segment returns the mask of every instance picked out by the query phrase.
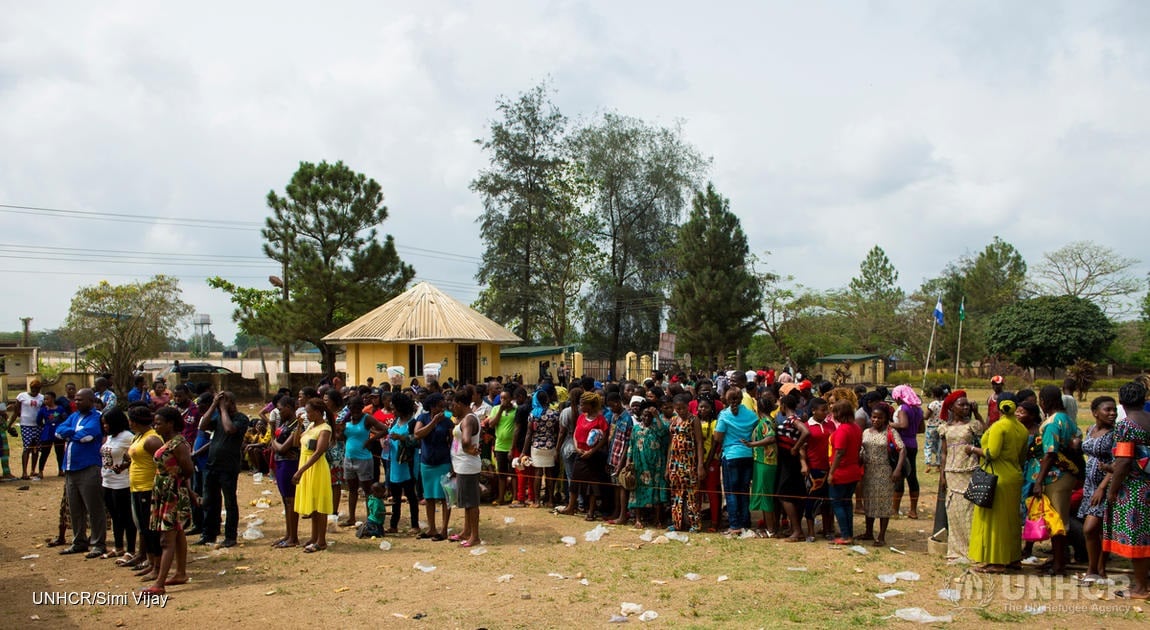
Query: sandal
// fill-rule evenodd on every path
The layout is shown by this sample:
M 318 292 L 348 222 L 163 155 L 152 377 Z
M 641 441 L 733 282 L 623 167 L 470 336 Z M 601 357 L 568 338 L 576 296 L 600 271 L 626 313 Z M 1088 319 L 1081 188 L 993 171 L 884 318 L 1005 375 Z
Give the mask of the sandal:
M 277 548 L 279 547 L 281 543 L 285 542 L 287 540 L 286 536 L 285 536 L 271 543 L 270 546 L 273 548 Z
M 313 543 L 311 543 L 303 548 L 304 553 L 314 553 L 320 551 L 326 550 L 326 545 L 322 546 L 319 546 Z
M 116 566 L 125 567 L 133 566 L 143 560 L 142 556 L 137 556 L 127 553 L 122 557 L 114 562 Z
M 1114 597 L 1122 599 L 1128 599 L 1145 601 L 1150 600 L 1150 593 L 1135 594 L 1129 590 L 1118 590 L 1114 592 Z
M 982 574 L 1001 574 L 1005 573 L 1005 568 L 1001 566 L 988 565 L 972 568 L 972 571 Z
M 463 540 L 462 536 L 459 534 L 453 534 L 449 536 L 448 535 L 448 540 L 452 542 L 459 542 Z
M 433 535 L 429 533 L 425 532 L 421 532 L 415 537 L 418 539 L 429 539 L 433 537 Z
M 282 540 L 273 545 L 273 548 L 280 549 L 290 548 L 297 547 L 299 543 L 290 543 L 286 540 Z
M 460 542 L 460 546 L 464 548 L 469 548 L 477 545 L 481 543 L 473 543 L 469 540 L 468 540 Z

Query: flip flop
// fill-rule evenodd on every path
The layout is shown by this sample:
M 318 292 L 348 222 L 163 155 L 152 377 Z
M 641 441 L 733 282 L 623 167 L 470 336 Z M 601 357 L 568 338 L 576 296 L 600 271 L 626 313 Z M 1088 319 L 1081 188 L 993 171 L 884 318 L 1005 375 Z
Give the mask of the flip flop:
M 472 542 L 468 540 L 460 543 L 460 546 L 464 548 L 469 548 L 478 544 L 480 543 L 472 543 Z
M 53 539 L 46 539 L 46 547 L 55 547 L 62 546 L 67 544 L 67 542 L 63 540 Z
M 286 541 L 286 537 L 284 537 L 277 540 L 269 545 L 273 548 L 277 548 L 281 545 L 280 544 Z
M 272 547 L 278 549 L 292 548 L 298 546 L 298 543 L 290 543 L 285 540 L 280 540 Z
M 452 542 L 459 542 L 463 540 L 462 536 L 458 534 L 453 534 L 448 537 L 448 539 Z
M 1123 599 L 1127 599 L 1145 601 L 1150 600 L 1150 593 L 1134 595 L 1130 590 L 1119 590 L 1114 592 L 1115 597 Z
M 303 551 L 306 553 L 313 553 L 325 550 L 328 547 L 324 546 L 318 546 L 313 543 L 308 545 L 304 547 Z

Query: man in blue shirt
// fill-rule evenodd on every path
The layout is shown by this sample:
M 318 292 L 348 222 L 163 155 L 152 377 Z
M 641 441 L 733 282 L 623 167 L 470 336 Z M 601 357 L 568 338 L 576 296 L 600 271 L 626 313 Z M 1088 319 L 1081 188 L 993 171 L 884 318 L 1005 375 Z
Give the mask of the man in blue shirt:
M 78 391 L 76 397 L 77 411 L 71 414 L 56 430 L 56 437 L 65 440 L 64 470 L 65 474 L 65 488 L 68 498 L 72 529 L 74 533 L 72 544 L 59 552 L 64 555 L 86 552 L 86 558 L 96 558 L 106 553 L 106 516 L 101 477 L 101 456 L 102 436 L 101 413 L 95 409 L 95 395 L 92 389 L 85 388 Z M 85 530 L 85 516 L 90 534 L 88 541 L 82 540 L 80 533 Z

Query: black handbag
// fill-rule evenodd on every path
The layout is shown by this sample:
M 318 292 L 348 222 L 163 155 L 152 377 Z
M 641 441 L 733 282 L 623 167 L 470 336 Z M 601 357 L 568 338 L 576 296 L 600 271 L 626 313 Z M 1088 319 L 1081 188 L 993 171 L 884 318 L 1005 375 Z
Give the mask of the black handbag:
M 992 506 L 998 480 L 998 476 L 991 471 L 990 473 L 978 467 L 973 473 L 970 484 L 964 493 L 964 497 L 979 507 L 988 508 Z

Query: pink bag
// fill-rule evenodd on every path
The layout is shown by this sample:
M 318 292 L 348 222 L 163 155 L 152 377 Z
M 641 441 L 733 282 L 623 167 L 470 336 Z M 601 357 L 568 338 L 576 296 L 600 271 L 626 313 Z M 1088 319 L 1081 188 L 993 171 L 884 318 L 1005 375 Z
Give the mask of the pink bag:
M 1040 498 L 1031 497 L 1027 499 L 1027 517 L 1024 524 L 1022 536 L 1023 540 L 1029 542 L 1038 542 L 1047 540 L 1051 537 L 1051 533 L 1044 516 L 1044 502 L 1048 500 L 1045 496 Z

